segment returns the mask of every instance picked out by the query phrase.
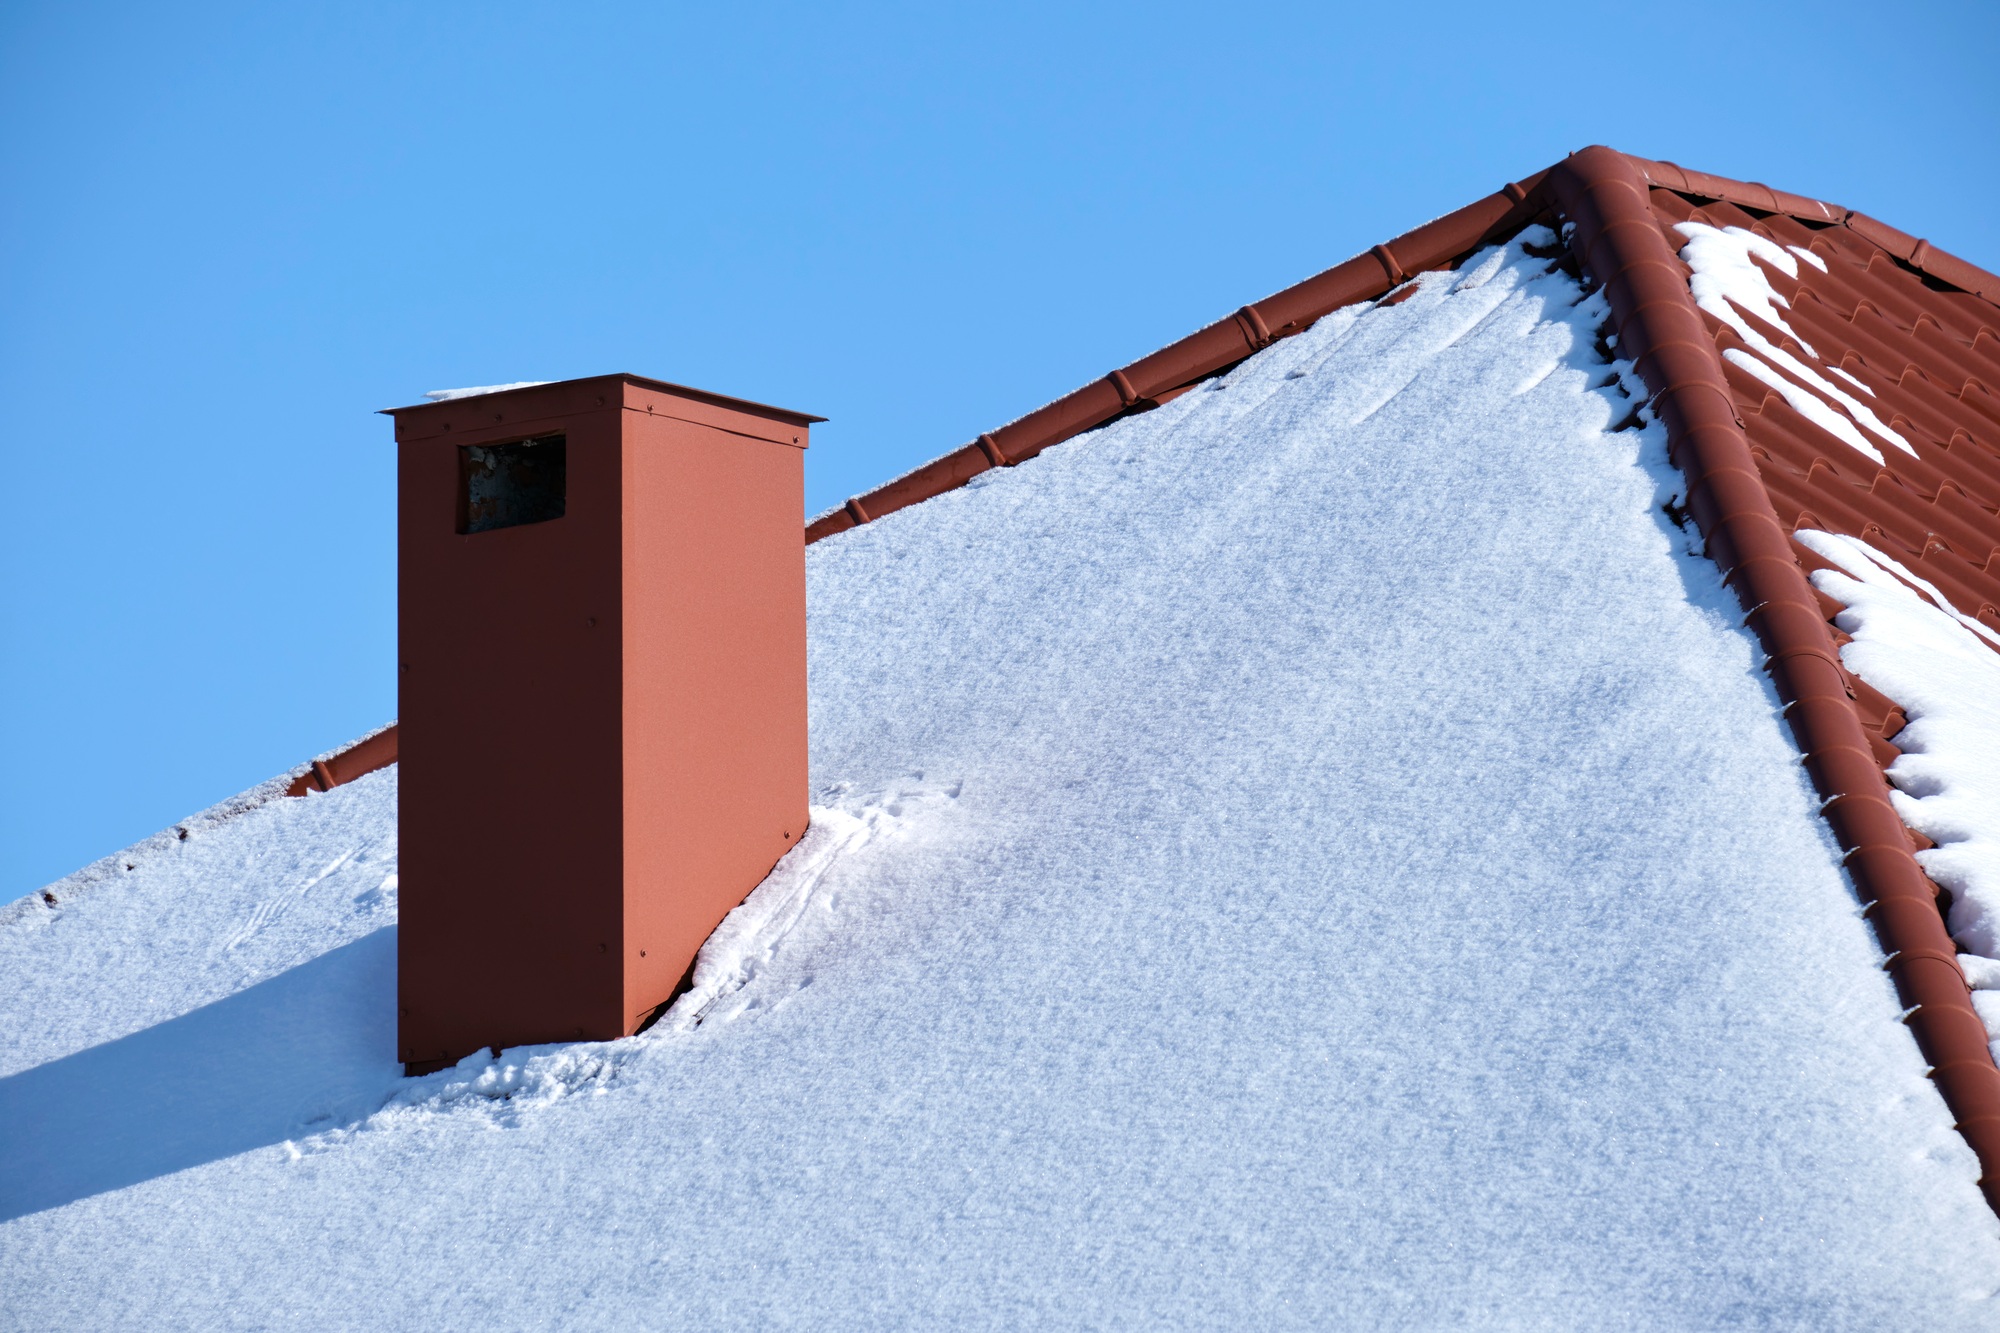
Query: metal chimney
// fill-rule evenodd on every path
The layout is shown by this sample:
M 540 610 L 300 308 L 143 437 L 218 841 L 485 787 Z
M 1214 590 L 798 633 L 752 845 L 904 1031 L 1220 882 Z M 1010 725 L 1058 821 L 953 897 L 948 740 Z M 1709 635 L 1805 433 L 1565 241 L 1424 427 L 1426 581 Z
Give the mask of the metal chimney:
M 804 833 L 807 819 L 803 452 L 814 417 L 630 375 L 613 374 L 391 410 L 399 448 L 400 824 L 399 1053 L 409 1074 L 439 1068 L 481 1048 L 629 1035 L 678 990 L 705 938 Z

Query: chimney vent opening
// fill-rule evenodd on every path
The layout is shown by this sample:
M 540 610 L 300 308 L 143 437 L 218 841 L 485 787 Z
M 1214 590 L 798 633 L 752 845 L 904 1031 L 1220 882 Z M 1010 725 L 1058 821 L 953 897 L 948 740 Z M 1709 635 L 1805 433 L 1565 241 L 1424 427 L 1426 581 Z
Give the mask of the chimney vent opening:
M 558 434 L 498 445 L 459 447 L 459 494 L 458 533 L 471 534 L 561 518 L 566 510 L 566 436 Z

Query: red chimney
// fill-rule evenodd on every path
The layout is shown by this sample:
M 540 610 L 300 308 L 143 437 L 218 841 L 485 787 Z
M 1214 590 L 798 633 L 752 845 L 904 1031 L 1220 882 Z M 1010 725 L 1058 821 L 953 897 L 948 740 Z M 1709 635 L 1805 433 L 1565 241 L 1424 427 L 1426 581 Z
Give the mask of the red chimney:
M 803 834 L 807 818 L 803 452 L 813 417 L 626 374 L 541 385 L 393 410 L 399 453 L 400 812 L 399 1053 L 409 1073 L 427 1072 L 482 1048 L 629 1035 L 678 989 L 704 939 Z

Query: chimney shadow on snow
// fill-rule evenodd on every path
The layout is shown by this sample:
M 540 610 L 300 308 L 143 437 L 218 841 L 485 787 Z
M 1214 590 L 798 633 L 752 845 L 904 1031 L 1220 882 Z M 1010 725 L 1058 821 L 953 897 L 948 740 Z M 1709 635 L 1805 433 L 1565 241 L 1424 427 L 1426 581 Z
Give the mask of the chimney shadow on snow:
M 359 1120 L 374 1111 L 401 1080 L 395 1056 L 396 927 L 386 927 L 228 997 L 142 1031 L 0 1079 L 0 1222 Z

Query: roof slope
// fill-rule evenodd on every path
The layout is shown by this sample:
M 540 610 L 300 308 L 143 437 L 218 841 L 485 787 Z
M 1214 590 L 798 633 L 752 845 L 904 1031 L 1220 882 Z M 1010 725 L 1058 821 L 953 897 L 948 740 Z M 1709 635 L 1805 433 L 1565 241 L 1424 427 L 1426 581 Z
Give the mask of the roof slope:
M 1767 664 L 1911 1015 L 1911 1026 L 1962 1129 L 1982 1157 L 1989 1200 L 2000 1210 L 2000 1072 L 1988 1039 L 2000 1037 L 2000 997 L 1992 1033 L 1979 1019 L 1947 924 L 2000 916 L 2000 791 L 1980 791 L 1979 839 L 1995 845 L 1975 886 L 1959 866 L 1945 890 L 1928 880 L 1912 853 L 1943 867 L 1928 838 L 1903 827 L 1885 777 L 1913 699 L 1893 699 L 1843 665 L 1842 601 L 1826 590 L 1835 565 L 1795 532 L 1832 531 L 1870 544 L 1986 636 L 2000 627 L 2000 299 L 2000 278 L 1867 216 L 1825 202 L 1594 147 L 1239 312 L 809 523 L 809 544 L 943 492 L 1106 421 L 1156 408 L 1223 367 L 1357 300 L 1403 298 L 1410 273 L 1457 266 L 1477 247 L 1516 232 L 1528 219 L 1563 225 L 1573 272 L 1606 288 L 1615 321 L 1605 344 L 1632 361 L 1668 431 L 1670 454 L 1690 479 L 1689 511 L 1770 655 Z M 2000 988 L 2000 939 L 1979 966 L 1984 984 Z M 1705 275 L 1685 261 L 1699 249 L 1725 252 Z M 1940 779 L 1903 764 L 1906 784 L 1922 790 Z
M 0 933 L 0 1005 L 26 1016 L 0 1074 L 0 1271 L 32 1323 L 511 1324 L 562 1318 L 620 1326 L 1360 1324 L 1983 1326 L 2000 1232 L 1912 1043 L 1722 580 L 1662 510 L 1681 498 L 1664 427 L 1634 418 L 1635 380 L 1597 351 L 1613 305 L 1565 272 L 1555 234 L 1542 229 L 1415 285 L 1400 302 L 1344 309 L 1165 405 L 809 550 L 815 831 L 706 949 L 693 992 L 651 1033 L 618 1043 L 521 1051 L 406 1084 L 396 1078 L 384 968 L 395 770 L 240 815 L 123 880 Z

